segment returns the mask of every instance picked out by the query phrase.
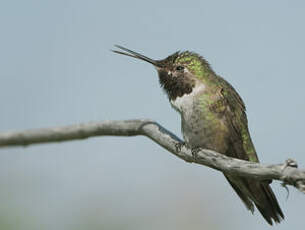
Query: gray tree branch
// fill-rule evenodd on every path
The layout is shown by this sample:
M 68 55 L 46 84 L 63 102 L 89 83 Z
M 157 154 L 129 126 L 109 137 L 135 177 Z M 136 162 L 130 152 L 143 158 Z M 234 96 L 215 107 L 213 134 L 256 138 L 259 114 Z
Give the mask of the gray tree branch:
M 185 147 L 180 139 L 157 123 L 150 120 L 126 120 L 124 121 L 112 121 L 94 122 L 60 127 L 6 132 L 0 134 L 0 147 L 19 146 L 27 146 L 32 144 L 58 142 L 81 139 L 98 136 L 134 136 L 141 135 L 146 136 L 178 157 L 190 163 L 195 163 L 207 166 L 226 173 L 250 178 L 254 178 L 258 180 L 279 180 L 288 185 L 292 185 L 305 194 L 305 170 L 297 169 L 297 165 L 295 161 L 289 159 L 284 164 L 278 164 L 268 165 L 250 162 L 228 157 L 211 150 L 202 149 L 196 153 L 194 158 L 191 149 Z

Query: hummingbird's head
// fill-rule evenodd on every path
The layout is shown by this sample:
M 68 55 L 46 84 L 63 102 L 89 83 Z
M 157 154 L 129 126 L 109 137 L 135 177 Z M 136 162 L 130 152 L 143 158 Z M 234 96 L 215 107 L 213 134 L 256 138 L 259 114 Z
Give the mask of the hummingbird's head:
M 161 86 L 166 92 L 170 99 L 175 99 L 184 95 L 185 94 L 190 94 L 198 81 L 213 72 L 209 65 L 202 57 L 195 53 L 187 51 L 183 52 L 176 52 L 164 59 L 160 60 L 154 60 L 145 56 L 141 54 L 128 49 L 117 45 L 115 46 L 123 51 L 112 50 L 113 52 L 142 60 L 152 64 L 157 69 Z

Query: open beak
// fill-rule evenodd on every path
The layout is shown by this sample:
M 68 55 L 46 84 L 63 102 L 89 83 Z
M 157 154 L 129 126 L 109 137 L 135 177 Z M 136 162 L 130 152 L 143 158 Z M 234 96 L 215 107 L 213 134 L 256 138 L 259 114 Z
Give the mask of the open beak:
M 154 60 L 147 57 L 141 54 L 128 49 L 118 45 L 116 45 L 114 46 L 123 51 L 114 50 L 111 50 L 114 52 L 118 54 L 120 54 L 132 57 L 138 59 L 143 60 L 147 62 L 152 64 L 153 65 L 157 68 L 161 68 L 163 67 L 160 62 L 161 61 Z M 125 51 L 126 52 L 122 52 L 124 51 Z

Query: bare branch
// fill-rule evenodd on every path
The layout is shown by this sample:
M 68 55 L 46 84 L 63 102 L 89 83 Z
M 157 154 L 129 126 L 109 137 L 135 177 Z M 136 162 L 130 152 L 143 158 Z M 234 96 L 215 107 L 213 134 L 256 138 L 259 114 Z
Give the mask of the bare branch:
M 178 157 L 188 162 L 201 164 L 229 174 L 253 178 L 260 180 L 269 180 L 271 179 L 283 181 L 285 184 L 292 185 L 305 194 L 305 170 L 298 170 L 295 161 L 289 159 L 285 163 L 281 164 L 267 165 L 245 161 L 228 157 L 214 151 L 203 149 L 198 152 L 194 159 L 191 149 L 185 147 L 180 139 L 157 123 L 150 120 L 127 120 L 125 121 L 108 121 L 82 124 L 51 128 L 0 133 L 0 147 L 19 146 L 24 146 L 41 143 L 59 142 L 71 140 L 82 139 L 98 136 L 131 136 L 142 135 L 146 136 Z

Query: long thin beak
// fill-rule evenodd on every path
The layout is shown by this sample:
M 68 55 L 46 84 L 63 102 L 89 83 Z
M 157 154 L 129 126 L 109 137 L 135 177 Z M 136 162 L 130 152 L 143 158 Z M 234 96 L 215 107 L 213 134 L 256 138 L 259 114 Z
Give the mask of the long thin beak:
M 127 51 L 125 52 L 124 52 L 116 50 L 111 50 L 115 53 L 124 55 L 128 56 L 142 60 L 143 60 L 154 65 L 156 67 L 157 67 L 161 68 L 162 66 L 160 62 L 156 60 L 154 60 L 143 55 L 139 53 L 133 51 L 121 46 L 117 45 L 114 46 L 124 51 Z

